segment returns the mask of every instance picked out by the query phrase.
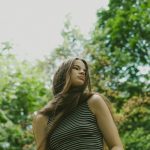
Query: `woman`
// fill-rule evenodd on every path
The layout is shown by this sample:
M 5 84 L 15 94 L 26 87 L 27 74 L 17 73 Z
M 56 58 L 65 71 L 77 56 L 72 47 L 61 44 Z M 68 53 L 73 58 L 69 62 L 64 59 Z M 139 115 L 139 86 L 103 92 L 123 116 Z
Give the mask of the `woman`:
M 38 150 L 103 150 L 103 138 L 111 150 L 124 150 L 115 124 L 108 104 L 107 103 L 105 97 L 97 93 L 92 93 L 90 86 L 90 80 L 88 70 L 88 66 L 85 60 L 77 58 L 73 58 L 75 59 L 70 59 L 62 63 L 62 64 L 55 73 L 53 81 L 53 90 L 54 98 L 42 109 L 34 116 L 33 123 L 33 130 L 35 137 Z

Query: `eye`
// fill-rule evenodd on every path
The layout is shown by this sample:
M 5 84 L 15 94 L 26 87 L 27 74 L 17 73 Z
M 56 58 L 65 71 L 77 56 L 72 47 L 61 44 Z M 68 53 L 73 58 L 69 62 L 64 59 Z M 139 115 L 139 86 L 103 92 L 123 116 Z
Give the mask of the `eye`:
M 73 67 L 73 69 L 79 70 L 79 68 L 77 67 Z

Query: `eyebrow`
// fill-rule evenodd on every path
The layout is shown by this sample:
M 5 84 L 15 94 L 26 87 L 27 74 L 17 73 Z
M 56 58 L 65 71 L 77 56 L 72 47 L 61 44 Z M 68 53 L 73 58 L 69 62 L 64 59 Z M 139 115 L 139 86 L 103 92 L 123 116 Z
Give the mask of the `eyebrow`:
M 78 65 L 73 65 L 73 67 L 76 66 L 80 68 L 82 68 Z M 87 71 L 86 67 L 84 70 L 85 71 Z

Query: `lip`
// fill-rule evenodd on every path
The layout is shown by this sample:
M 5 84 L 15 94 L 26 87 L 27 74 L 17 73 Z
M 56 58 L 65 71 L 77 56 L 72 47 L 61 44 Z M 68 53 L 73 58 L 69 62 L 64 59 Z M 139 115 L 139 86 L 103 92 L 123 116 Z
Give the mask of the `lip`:
M 85 81 L 85 78 L 84 77 L 78 76 L 78 78 L 84 81 Z

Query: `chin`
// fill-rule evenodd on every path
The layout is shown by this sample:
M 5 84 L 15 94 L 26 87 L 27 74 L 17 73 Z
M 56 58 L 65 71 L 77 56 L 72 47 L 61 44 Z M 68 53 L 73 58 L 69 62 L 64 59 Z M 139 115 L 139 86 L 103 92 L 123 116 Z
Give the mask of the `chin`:
M 83 86 L 85 82 L 81 80 L 77 80 L 73 83 L 72 84 L 73 87 Z
M 84 82 L 80 83 L 82 82 L 78 83 L 76 83 L 75 86 L 83 86 L 84 84 Z

